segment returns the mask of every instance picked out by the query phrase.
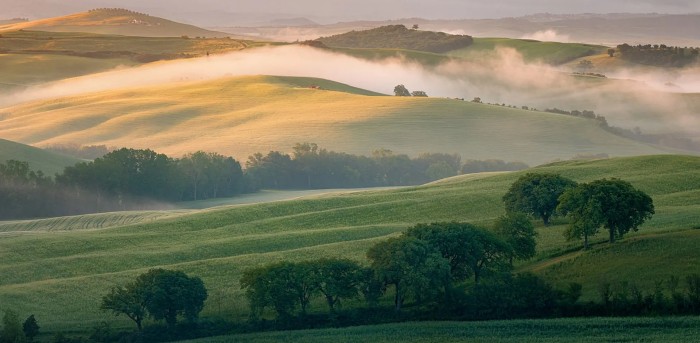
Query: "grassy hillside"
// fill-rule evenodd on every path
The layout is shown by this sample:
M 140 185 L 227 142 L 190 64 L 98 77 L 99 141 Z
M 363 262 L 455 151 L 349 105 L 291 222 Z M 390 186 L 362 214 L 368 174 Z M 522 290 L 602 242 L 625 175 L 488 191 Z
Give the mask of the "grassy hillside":
M 330 47 L 343 48 L 373 48 L 413 50 L 425 52 L 442 53 L 453 50 L 467 47 L 473 43 L 472 37 L 465 35 L 453 35 L 441 32 L 435 32 L 410 29 L 402 25 L 390 25 L 367 30 L 359 31 L 353 31 L 328 37 L 323 37 L 316 40 Z
M 524 59 L 529 62 L 541 62 L 558 65 L 584 56 L 599 54 L 605 51 L 608 47 L 594 45 L 575 43 L 543 42 L 534 40 L 501 38 L 474 38 L 474 44 L 468 47 L 448 52 L 447 55 L 456 57 L 467 58 L 471 58 L 492 52 L 498 48 L 511 48 L 516 50 L 523 55 Z
M 364 261 L 364 253 L 370 245 L 419 222 L 460 220 L 488 224 L 502 212 L 501 197 L 513 181 L 524 172 L 482 174 L 457 177 L 420 187 L 330 195 L 264 204 L 219 208 L 140 222 L 98 230 L 65 229 L 61 231 L 31 230 L 31 221 L 17 224 L 3 233 L 0 244 L 0 303 L 21 313 L 36 313 L 46 331 L 67 326 L 86 330 L 95 322 L 106 320 L 128 326 L 129 322 L 98 310 L 100 298 L 112 285 L 128 280 L 152 267 L 161 266 L 180 269 L 201 276 L 211 293 L 203 315 L 223 315 L 229 318 L 245 319 L 247 315 L 245 302 L 238 287 L 238 279 L 245 268 L 275 261 L 337 256 Z M 540 171 L 557 172 L 581 182 L 610 176 L 624 178 L 651 195 L 655 202 L 657 213 L 650 222 L 612 247 L 602 244 L 592 251 L 573 256 L 564 253 L 580 246 L 580 242 L 566 242 L 561 234 L 565 227 L 561 224 L 546 228 L 539 227 L 539 253 L 534 261 L 519 267 L 524 270 L 533 269 L 556 282 L 584 281 L 584 298 L 590 299 L 596 296 L 601 270 L 607 271 L 608 280 L 614 282 L 634 275 L 643 289 L 650 289 L 648 284 L 671 273 L 682 275 L 700 272 L 700 264 L 693 249 L 700 243 L 699 231 L 693 229 L 700 221 L 700 157 L 652 156 L 582 162 L 564 162 L 536 168 Z M 609 259 L 608 249 L 627 252 Z M 564 268 L 567 263 L 583 266 L 575 270 Z M 647 240 L 654 248 L 636 245 Z M 96 216 L 94 220 L 105 221 L 105 216 Z M 571 262 L 558 263 L 562 256 Z
M 62 171 L 67 166 L 71 166 L 81 161 L 76 158 L 58 154 L 34 147 L 2 139 L 0 139 L 0 163 L 5 163 L 5 161 L 11 159 L 29 162 L 31 170 L 41 170 L 47 175 L 52 175 Z
M 253 42 L 219 38 L 198 39 L 175 37 L 134 37 L 85 33 L 73 33 L 34 31 L 24 31 L 5 32 L 0 39 L 0 64 L 10 67 L 0 73 L 0 89 L 16 89 L 35 84 L 94 73 L 121 67 L 129 67 L 157 60 L 196 57 L 239 50 L 257 44 Z
M 227 336 L 188 341 L 194 343 L 254 342 L 259 343 L 287 341 L 352 343 L 357 342 L 376 342 L 387 343 L 392 342 L 451 343 L 464 342 L 477 343 L 500 342 L 504 343 L 555 342 L 587 343 L 610 342 L 667 342 L 682 343 L 694 340 L 700 332 L 698 328 L 700 320 L 694 318 L 584 318 L 575 319 L 523 320 L 480 322 L 426 322 L 354 327 L 348 328 L 265 333 Z
M 602 129 L 593 121 L 566 116 L 500 107 L 449 99 L 382 96 L 346 85 L 319 79 L 264 76 L 255 76 L 104 92 L 54 100 L 47 100 L 24 104 L 2 110 L 6 114 L 0 122 L 0 135 L 9 139 L 39 146 L 47 144 L 74 143 L 149 148 L 174 156 L 201 149 L 229 155 L 245 161 L 252 153 L 273 150 L 289 151 L 296 142 L 314 142 L 330 150 L 366 155 L 380 147 L 411 155 L 427 152 L 459 153 L 465 159 L 498 159 L 538 164 L 558 158 L 567 159 L 577 154 L 605 153 L 615 156 L 667 153 L 660 149 L 616 136 Z M 311 89 L 312 84 L 321 89 Z
M 34 30 L 58 32 L 79 32 L 149 37 L 179 37 L 185 35 L 194 37 L 198 36 L 205 37 L 226 37 L 230 34 L 206 30 L 195 26 L 179 23 L 165 19 L 123 9 L 96 9 L 90 11 L 78 13 L 60 17 L 8 24 L 0 26 L 0 33 L 21 30 Z

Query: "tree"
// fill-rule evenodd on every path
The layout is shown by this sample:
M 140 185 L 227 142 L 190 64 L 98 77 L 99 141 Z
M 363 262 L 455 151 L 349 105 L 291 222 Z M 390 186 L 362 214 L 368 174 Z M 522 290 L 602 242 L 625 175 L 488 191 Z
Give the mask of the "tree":
M 424 91 L 414 91 L 410 94 L 414 97 L 428 97 L 427 93 Z
M 331 312 L 335 312 L 335 306 L 340 303 L 341 299 L 350 299 L 357 296 L 364 280 L 364 271 L 356 262 L 345 259 L 321 259 L 314 262 L 314 276 L 316 287 L 324 296 Z
M 580 186 L 566 193 L 561 198 L 562 202 L 561 209 L 572 218 L 570 229 L 572 236 L 581 235 L 585 237 L 596 232 L 601 225 L 609 231 L 609 242 L 614 243 L 617 238 L 621 238 L 630 231 L 637 231 L 639 226 L 652 217 L 655 212 L 652 198 L 645 193 L 634 188 L 630 183 L 623 180 L 613 178 L 598 180 Z
M 246 294 L 250 302 L 252 317 L 257 317 L 265 307 L 271 306 L 277 313 L 279 318 L 287 318 L 291 316 L 294 309 L 299 305 L 303 314 L 305 314 L 311 298 L 317 292 L 316 283 L 313 273 L 312 265 L 308 262 L 300 263 L 283 262 L 246 270 L 241 280 L 241 288 L 246 290 Z
M 22 327 L 20 323 L 20 320 L 16 312 L 10 310 L 6 310 L 3 317 L 2 322 L 2 331 L 0 331 L 0 342 L 5 343 L 21 343 L 25 341 L 25 336 L 22 330 Z
M 534 227 L 528 217 L 522 213 L 510 213 L 498 218 L 494 226 L 495 232 L 497 236 L 507 243 L 510 247 L 510 263 L 512 264 L 514 258 L 525 260 L 529 259 L 535 256 L 536 250 L 536 239 L 537 234 L 534 229 Z
M 440 289 L 449 285 L 450 273 L 449 263 L 439 253 L 435 248 L 426 242 L 412 237 L 404 236 L 377 243 L 368 250 L 367 255 L 377 276 L 383 283 L 394 286 L 395 291 L 394 304 L 397 311 L 401 309 L 406 298 L 412 296 L 419 302 L 427 298 L 434 297 Z
M 615 51 L 615 49 L 611 48 L 610 47 L 607 51 L 607 52 L 610 57 L 614 57 Z
M 202 281 L 199 277 L 189 277 L 183 272 L 179 271 L 162 269 L 152 269 L 138 277 L 136 281 L 137 286 L 143 290 L 145 305 L 148 312 L 154 319 L 159 320 L 164 319 L 169 326 L 172 327 L 177 323 L 177 316 L 182 315 L 190 322 L 194 322 L 203 308 L 204 302 L 208 296 L 207 291 Z
M 34 315 L 32 314 L 27 318 L 23 324 L 23 330 L 24 334 L 29 341 L 32 342 L 34 338 L 38 335 L 40 327 L 39 326 L 36 320 Z
M 506 212 L 520 212 L 538 217 L 542 219 L 545 226 L 549 224 L 549 220 L 554 214 L 559 203 L 558 199 L 567 189 L 575 187 L 576 183 L 569 179 L 557 174 L 535 173 L 529 173 L 520 177 L 516 182 L 512 184 L 507 193 L 503 196 Z
M 452 277 L 458 280 L 463 280 L 473 275 L 475 283 L 479 283 L 484 273 L 489 270 L 496 269 L 502 265 L 509 253 L 510 249 L 508 245 L 491 232 L 468 223 L 446 223 L 419 224 L 406 231 L 405 236 L 414 237 L 429 243 L 437 249 L 449 264 Z
M 101 309 L 111 311 L 116 315 L 124 314 L 136 324 L 138 330 L 142 331 L 142 323 L 147 314 L 146 303 L 145 305 L 146 298 L 144 293 L 145 289 L 134 282 L 121 286 L 113 287 L 109 294 L 105 295 L 102 299 Z
M 402 84 L 395 86 L 394 91 L 395 96 L 411 96 L 411 94 L 407 88 L 403 85 Z

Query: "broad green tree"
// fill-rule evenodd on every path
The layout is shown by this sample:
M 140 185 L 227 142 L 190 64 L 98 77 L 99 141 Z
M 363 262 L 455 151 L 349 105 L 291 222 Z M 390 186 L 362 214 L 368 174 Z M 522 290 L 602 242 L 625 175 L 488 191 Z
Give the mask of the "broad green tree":
M 450 275 L 450 265 L 431 244 L 416 238 L 403 236 L 377 243 L 368 250 L 367 255 L 378 278 L 387 285 L 393 285 L 395 290 L 394 304 L 397 311 L 401 309 L 405 300 L 411 296 L 419 302 L 427 298 L 434 297 L 442 290 L 449 285 Z
M 609 242 L 613 243 L 630 231 L 637 231 L 639 226 L 652 217 L 655 212 L 652 198 L 644 192 L 633 187 L 630 183 L 623 180 L 613 178 L 598 180 L 577 187 L 566 192 L 561 198 L 560 210 L 571 218 L 569 237 L 577 237 L 584 236 L 585 241 L 584 245 L 587 247 L 587 237 L 597 232 L 598 228 L 602 226 L 609 231 Z
M 287 262 L 283 262 L 251 269 L 245 271 L 241 280 L 241 288 L 245 290 L 250 303 L 252 317 L 257 317 L 265 307 L 272 307 L 277 313 L 279 318 L 289 318 L 298 305 L 301 310 L 302 314 L 306 314 L 311 298 L 318 292 L 317 283 L 314 273 L 314 265 L 310 262 L 295 263 Z
M 198 317 L 203 307 L 208 294 L 203 282 L 199 277 L 190 277 L 181 271 L 162 269 L 152 269 L 138 277 L 136 282 L 138 287 L 144 288 L 145 304 L 148 312 L 154 319 L 159 320 L 164 319 L 169 326 L 174 326 L 177 321 L 177 317 L 181 315 L 191 322 L 195 321 Z
M 576 186 L 575 182 L 558 174 L 538 173 L 528 173 L 513 183 L 503 198 L 507 212 L 522 212 L 542 219 L 545 225 L 549 225 L 550 218 L 554 215 L 559 202 L 559 198 L 566 190 Z
M 363 285 L 364 279 L 364 270 L 356 262 L 345 259 L 321 259 L 313 262 L 314 268 L 314 279 L 318 290 L 325 298 L 331 312 L 335 312 L 336 305 L 340 304 L 342 299 L 350 299 L 357 297 Z
M 406 231 L 405 236 L 413 237 L 426 242 L 435 247 L 449 263 L 452 277 L 458 280 L 463 280 L 473 276 L 475 283 L 479 283 L 484 273 L 493 269 L 497 269 L 503 265 L 510 253 L 510 248 L 507 243 L 500 239 L 493 233 L 487 230 L 468 223 L 451 222 L 446 223 L 419 224 Z
M 411 96 L 411 95 L 410 91 L 403 85 L 402 84 L 395 86 L 394 91 L 395 96 Z
M 135 323 L 140 332 L 142 329 L 142 323 L 147 314 L 145 294 L 144 293 L 145 289 L 138 286 L 134 281 L 123 286 L 117 286 L 112 288 L 109 293 L 102 298 L 101 309 L 111 311 L 117 316 L 122 314 L 125 315 Z
M 495 223 L 494 228 L 498 237 L 507 243 L 510 247 L 510 262 L 512 265 L 513 259 L 526 260 L 535 256 L 536 252 L 536 238 L 537 234 L 531 221 L 524 213 L 509 213 L 498 218 Z

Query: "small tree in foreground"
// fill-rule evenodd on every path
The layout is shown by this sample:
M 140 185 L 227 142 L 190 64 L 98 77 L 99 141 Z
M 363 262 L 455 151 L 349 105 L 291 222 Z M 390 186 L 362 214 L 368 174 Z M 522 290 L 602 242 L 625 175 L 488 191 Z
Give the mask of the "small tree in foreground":
M 25 321 L 23 324 L 23 330 L 24 334 L 29 341 L 32 342 L 34 338 L 38 335 L 40 327 L 39 326 L 36 320 L 34 315 L 30 315 Z

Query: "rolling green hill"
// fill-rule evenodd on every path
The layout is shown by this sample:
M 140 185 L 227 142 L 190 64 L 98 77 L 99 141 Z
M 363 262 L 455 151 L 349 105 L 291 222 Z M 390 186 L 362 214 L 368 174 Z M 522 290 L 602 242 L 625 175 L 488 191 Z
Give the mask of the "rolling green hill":
M 498 48 L 510 48 L 514 49 L 520 53 L 527 62 L 540 62 L 557 65 L 565 63 L 581 57 L 603 53 L 608 48 L 604 46 L 576 43 L 543 42 L 534 40 L 501 38 L 474 38 L 474 44 L 466 48 L 449 51 L 446 54 L 450 56 L 464 58 L 472 58 L 491 53 Z
M 144 215 L 145 220 L 98 230 L 65 227 L 62 231 L 32 230 L 32 221 L 18 223 L 0 235 L 0 303 L 21 313 L 35 313 L 46 331 L 69 327 L 84 331 L 103 319 L 129 327 L 128 321 L 98 310 L 100 298 L 112 286 L 156 266 L 176 268 L 202 277 L 211 293 L 204 310 L 204 316 L 224 315 L 228 318 L 246 319 L 246 305 L 238 286 L 238 279 L 245 268 L 281 260 L 300 260 L 322 257 L 347 257 L 364 262 L 364 253 L 369 246 L 419 222 L 446 221 L 468 221 L 487 225 L 503 211 L 500 199 L 512 182 L 525 172 L 492 173 L 461 176 L 419 187 L 327 195 L 263 204 L 218 208 L 170 217 L 156 218 Z M 562 162 L 536 168 L 535 171 L 556 172 L 581 182 L 606 177 L 621 177 L 654 197 L 657 214 L 636 233 L 631 234 L 613 246 L 599 244 L 590 252 L 574 252 L 582 243 L 565 241 L 562 234 L 564 226 L 560 219 L 553 227 L 538 227 L 538 255 L 533 261 L 519 266 L 519 270 L 533 270 L 558 284 L 576 280 L 584 284 L 584 300 L 596 297 L 602 271 L 607 271 L 607 281 L 616 282 L 632 277 L 644 291 L 653 289 L 655 282 L 672 274 L 683 275 L 700 272 L 700 265 L 695 249 L 700 241 L 700 231 L 695 229 L 700 221 L 700 157 L 664 155 L 591 161 Z M 110 220 L 104 214 L 93 217 L 97 221 Z
M 295 143 L 308 141 L 330 150 L 366 155 L 379 147 L 414 156 L 424 152 L 459 153 L 465 159 L 498 159 L 524 162 L 532 165 L 582 154 L 607 153 L 612 156 L 623 156 L 664 153 L 669 151 L 616 136 L 600 128 L 594 121 L 567 116 L 479 104 L 452 99 L 385 96 L 326 80 L 290 77 L 252 76 L 220 79 L 211 81 L 125 89 L 29 103 L 3 109 L 4 116 L 0 123 L 0 136 L 17 141 L 38 146 L 50 144 L 83 144 L 148 148 L 174 156 L 198 150 L 217 152 L 245 161 L 252 153 L 272 150 L 289 151 Z
M 180 23 L 124 9 L 112 9 L 102 8 L 60 17 L 50 18 L 31 21 L 0 25 L 0 33 L 21 30 L 33 30 L 59 32 L 78 32 L 148 37 L 178 37 L 186 35 L 194 37 L 198 36 L 205 37 L 226 37 L 230 34 L 206 30 L 195 26 Z
M 2 139 L 0 139 L 0 163 L 5 163 L 5 161 L 10 159 L 29 162 L 31 170 L 41 170 L 47 175 L 54 175 L 55 173 L 62 172 L 65 167 L 73 165 L 81 161 L 79 159 L 51 152 L 42 149 Z

